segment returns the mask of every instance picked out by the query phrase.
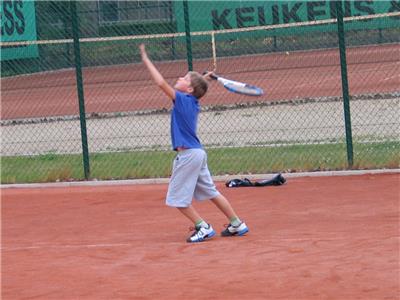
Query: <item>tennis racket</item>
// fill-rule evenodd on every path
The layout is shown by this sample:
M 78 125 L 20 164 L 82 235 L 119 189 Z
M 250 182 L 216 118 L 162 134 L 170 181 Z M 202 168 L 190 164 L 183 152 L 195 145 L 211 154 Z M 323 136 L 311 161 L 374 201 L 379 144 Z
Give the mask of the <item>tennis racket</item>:
M 235 93 L 242 94 L 250 96 L 260 96 L 264 93 L 262 89 L 258 87 L 244 83 L 227 79 L 217 75 L 214 73 L 217 68 L 216 49 L 215 36 L 213 31 L 211 34 L 212 51 L 213 65 L 213 72 L 209 75 L 211 79 L 217 80 L 220 83 L 229 91 Z M 208 72 L 204 72 L 203 75 L 207 73 Z
M 222 77 L 211 73 L 210 78 L 211 78 L 218 81 L 220 83 L 229 91 L 235 93 L 242 94 L 250 96 L 260 96 L 264 93 L 262 89 L 253 85 L 249 85 L 249 84 L 231 80 Z

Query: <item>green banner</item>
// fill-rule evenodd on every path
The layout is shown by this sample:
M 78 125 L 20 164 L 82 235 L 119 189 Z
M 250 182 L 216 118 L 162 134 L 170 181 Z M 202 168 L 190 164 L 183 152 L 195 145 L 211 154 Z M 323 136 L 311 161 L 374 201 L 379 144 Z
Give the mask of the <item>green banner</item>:
M 34 41 L 37 39 L 35 13 L 35 4 L 33 0 L 5 0 L 0 2 L 1 32 L 1 42 L 30 41 Z M 1 47 L 1 61 L 8 60 L 37 57 L 38 55 L 38 49 L 37 45 L 21 45 L 19 46 L 7 46 Z
M 202 1 L 188 0 L 189 4 L 190 26 L 191 31 L 198 31 L 219 30 L 291 23 L 314 21 L 336 18 L 335 1 L 243 1 Z M 385 13 L 400 12 L 400 5 L 399 1 L 368 0 L 368 1 L 353 0 L 351 1 L 343 1 L 344 17 L 350 17 L 371 15 Z M 346 24 L 346 29 L 374 29 L 399 27 L 400 23 L 400 17 L 390 17 L 351 22 Z M 321 31 L 327 31 L 336 30 L 336 24 L 332 25 L 323 25 L 305 26 L 294 29 L 290 28 L 290 34 L 316 30 Z M 177 18 L 177 23 L 179 32 L 184 32 L 183 9 L 182 1 L 175 1 L 175 10 Z M 264 34 L 285 34 L 289 31 L 284 29 L 265 31 Z

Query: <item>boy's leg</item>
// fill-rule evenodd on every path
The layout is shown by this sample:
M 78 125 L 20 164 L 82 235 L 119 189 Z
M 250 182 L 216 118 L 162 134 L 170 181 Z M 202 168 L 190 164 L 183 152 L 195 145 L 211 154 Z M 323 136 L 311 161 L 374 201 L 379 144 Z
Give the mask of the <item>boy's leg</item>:
M 221 232 L 222 237 L 223 236 L 231 236 L 238 235 L 240 236 L 245 234 L 248 232 L 248 228 L 246 224 L 240 220 L 228 200 L 221 194 L 219 194 L 219 195 L 213 198 L 211 198 L 211 200 L 227 217 L 230 221 L 230 224 L 228 224 L 225 230 Z
M 196 225 L 197 224 L 203 220 L 191 204 L 187 207 L 178 207 L 178 210 Z
M 226 216 L 230 221 L 233 219 L 238 218 L 236 214 L 228 200 L 221 194 L 211 199 L 211 200 Z
M 227 227 L 221 234 L 224 236 L 239 235 L 243 235 L 249 231 L 245 223 L 240 220 L 227 199 L 221 194 L 217 190 L 210 174 L 207 163 L 207 157 L 205 154 L 205 158 L 199 175 L 194 193 L 194 197 L 198 200 L 203 200 L 210 199 L 224 214 L 228 218 L 230 223 Z

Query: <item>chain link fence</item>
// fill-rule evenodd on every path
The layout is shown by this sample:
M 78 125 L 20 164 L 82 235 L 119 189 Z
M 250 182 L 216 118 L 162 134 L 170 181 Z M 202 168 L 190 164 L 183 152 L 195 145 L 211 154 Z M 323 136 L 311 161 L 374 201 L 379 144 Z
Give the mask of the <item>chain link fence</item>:
M 2 1 L 1 82 L 1 182 L 8 183 L 101 179 L 117 179 L 169 177 L 174 153 L 170 146 L 169 115 L 172 105 L 155 85 L 140 60 L 138 45 L 144 42 L 151 58 L 170 84 L 191 69 L 200 72 L 216 67 L 217 73 L 231 79 L 249 83 L 263 88 L 264 96 L 252 97 L 230 93 L 215 82 L 211 83 L 208 94 L 201 100 L 202 110 L 199 121 L 198 134 L 208 153 L 210 168 L 214 175 L 381 168 L 398 168 L 399 162 L 400 38 L 400 7 L 396 1 L 180 1 Z M 344 30 L 342 36 L 338 30 L 338 18 L 344 16 Z M 347 47 L 339 47 L 340 36 L 344 39 Z

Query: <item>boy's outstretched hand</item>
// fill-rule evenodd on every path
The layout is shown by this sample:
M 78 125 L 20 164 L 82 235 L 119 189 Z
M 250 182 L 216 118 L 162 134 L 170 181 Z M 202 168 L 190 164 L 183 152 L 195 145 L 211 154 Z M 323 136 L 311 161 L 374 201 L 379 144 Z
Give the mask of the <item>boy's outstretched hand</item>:
M 146 57 L 147 57 L 146 49 L 145 48 L 145 43 L 144 45 L 143 43 L 139 45 L 140 52 L 142 57 L 142 59 Z
M 208 81 L 214 80 L 212 79 L 216 77 L 216 76 L 214 72 L 215 71 L 208 71 L 204 73 L 203 74 L 203 78 L 207 80 Z
M 139 47 L 141 55 L 142 60 L 144 64 L 148 70 L 151 76 L 155 82 L 168 97 L 173 100 L 175 99 L 175 91 L 165 80 L 162 75 L 154 65 L 151 61 L 146 52 L 145 45 L 140 43 Z

